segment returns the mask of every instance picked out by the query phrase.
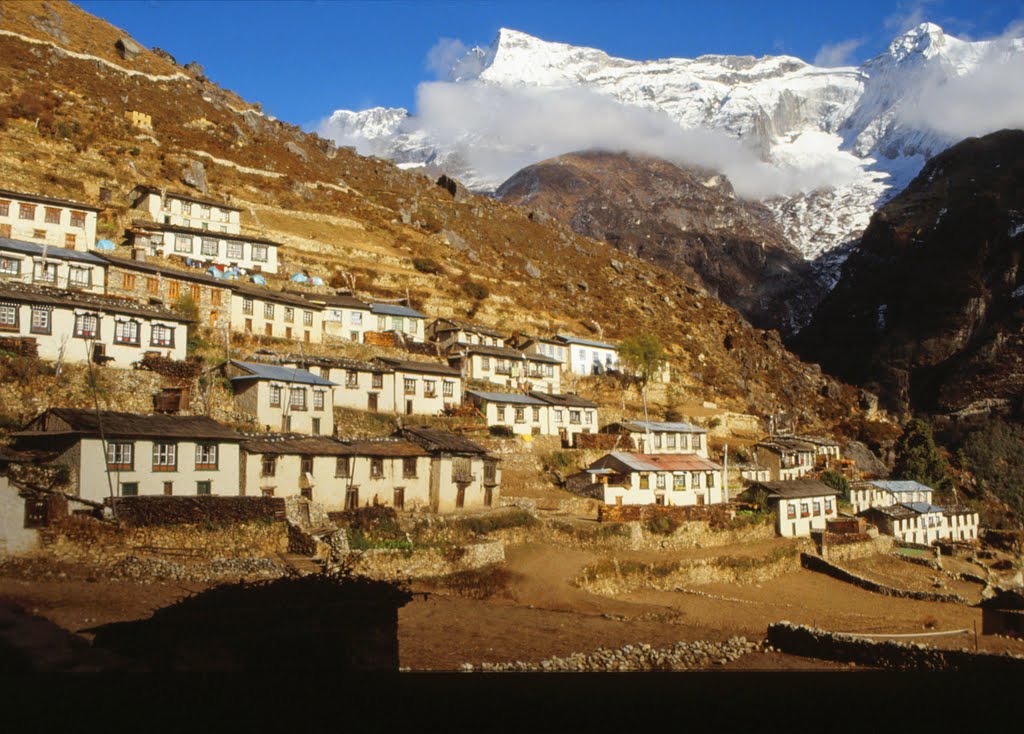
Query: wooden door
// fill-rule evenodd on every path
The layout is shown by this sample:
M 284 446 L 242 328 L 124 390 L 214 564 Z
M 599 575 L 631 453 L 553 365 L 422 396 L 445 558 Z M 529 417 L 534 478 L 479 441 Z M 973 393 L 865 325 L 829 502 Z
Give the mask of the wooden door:
M 368 397 L 368 410 L 371 412 L 378 412 L 378 393 L 370 393 Z
M 456 508 L 460 509 L 464 507 L 466 487 L 464 485 L 460 485 L 457 487 Z

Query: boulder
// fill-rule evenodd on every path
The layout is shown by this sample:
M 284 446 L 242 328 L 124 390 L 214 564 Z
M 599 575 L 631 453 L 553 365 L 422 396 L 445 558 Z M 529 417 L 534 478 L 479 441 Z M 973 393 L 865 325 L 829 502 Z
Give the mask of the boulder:
M 144 49 L 128 37 L 121 37 L 116 41 L 115 45 L 121 57 L 126 60 L 132 60 L 141 54 Z
M 192 61 L 185 65 L 184 69 L 199 81 L 208 81 L 204 74 L 204 67 L 196 61 Z
M 884 477 L 888 475 L 888 469 L 885 463 L 870 450 L 865 443 L 857 441 L 850 441 L 843 447 L 842 456 L 855 462 L 856 467 L 860 472 L 877 477 Z
M 447 244 L 458 251 L 465 252 L 469 250 L 470 248 L 469 244 L 458 234 L 449 230 L 442 230 L 441 233 Z
M 192 160 L 185 167 L 182 172 L 181 179 L 183 183 L 204 193 L 208 193 L 208 185 L 205 168 L 204 164 L 200 161 Z
M 298 157 L 305 162 L 308 161 L 308 155 L 299 145 L 292 141 L 286 142 L 284 147 L 290 152 Z
M 532 261 L 527 260 L 524 269 L 525 273 L 530 277 L 534 279 L 539 279 L 542 277 L 542 273 L 536 265 L 532 263 Z
M 455 200 L 460 202 L 469 200 L 473 195 L 462 184 L 455 179 L 447 175 L 442 175 L 437 179 L 436 184 L 447 191 Z

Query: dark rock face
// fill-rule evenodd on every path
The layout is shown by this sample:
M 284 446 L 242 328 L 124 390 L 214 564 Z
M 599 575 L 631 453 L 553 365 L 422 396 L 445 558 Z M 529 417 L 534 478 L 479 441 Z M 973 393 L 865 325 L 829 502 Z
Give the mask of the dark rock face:
M 900 411 L 955 412 L 990 400 L 1007 400 L 1019 409 L 1024 392 L 1024 274 L 1020 267 L 1024 249 L 1024 131 L 1001 131 L 982 138 L 969 138 L 930 160 L 907 189 L 876 213 L 862 239 L 859 249 L 850 255 L 836 288 L 824 299 L 810 324 L 792 344 L 805 359 L 818 360 L 827 371 L 877 392 L 884 406 Z
M 798 250 L 789 243 L 766 207 L 736 198 L 729 181 L 719 173 L 696 168 L 682 168 L 662 160 L 626 153 L 584 152 L 565 155 L 524 168 L 498 187 L 496 197 L 562 221 L 578 233 L 606 241 L 620 249 L 660 265 L 739 310 L 753 325 L 789 333 L 801 322 L 825 292 Z

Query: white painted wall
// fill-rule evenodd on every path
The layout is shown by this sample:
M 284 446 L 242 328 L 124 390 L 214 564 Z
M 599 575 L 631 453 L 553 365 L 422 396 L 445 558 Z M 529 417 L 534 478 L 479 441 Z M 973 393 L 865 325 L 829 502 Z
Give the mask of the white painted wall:
M 144 211 L 153 222 L 210 230 L 216 232 L 234 234 L 240 234 L 240 213 L 235 210 L 212 206 L 208 207 L 169 195 L 162 200 L 159 194 L 152 192 L 143 195 L 135 204 L 136 209 Z
M 827 519 L 837 517 L 836 498 L 831 496 L 812 497 L 791 499 L 787 498 L 779 499 L 776 504 L 777 530 L 782 537 L 806 537 L 810 535 L 811 530 L 825 530 Z
M 289 432 L 311 435 L 333 436 L 334 431 L 333 392 L 329 386 L 315 385 L 260 379 L 237 382 L 234 403 L 236 411 L 254 416 L 261 427 L 269 426 L 269 430 Z M 305 390 L 305 411 L 291 408 L 290 400 L 293 390 Z M 280 406 L 271 406 L 272 388 L 280 388 Z M 314 393 L 323 394 L 323 408 L 315 408 Z M 314 419 L 320 419 L 319 430 L 314 430 Z
M 83 251 L 93 249 L 96 242 L 97 212 L 56 204 L 43 204 L 4 195 L 0 197 L 0 236 L 41 244 L 48 244 Z M 47 209 L 56 211 L 59 221 L 55 223 L 46 222 Z M 81 226 L 72 225 L 72 211 L 81 217 Z M 22 204 L 31 210 L 31 217 L 27 219 L 22 217 Z
M 225 265 L 235 265 L 249 271 L 259 268 L 262 273 L 278 274 L 279 267 L 278 244 L 255 243 L 241 235 L 228 235 L 212 231 L 204 235 L 193 233 L 177 233 L 170 231 L 152 231 L 146 234 L 132 233 L 133 243 L 147 248 L 148 252 L 155 255 L 188 257 L 206 263 Z M 203 250 L 204 238 L 216 243 L 216 254 L 205 254 Z M 257 251 L 265 252 L 265 259 L 257 259 Z M 239 251 L 232 251 L 235 246 L 241 246 Z
M 660 504 L 668 506 L 688 506 L 699 505 L 698 496 L 703 496 L 704 500 L 703 504 L 717 504 L 723 501 L 723 486 L 721 469 L 713 472 L 632 472 L 629 476 L 630 486 L 626 487 L 604 484 L 604 502 L 609 505 L 620 504 L 638 505 L 659 504 L 657 500 L 660 495 L 663 500 Z M 644 474 L 647 479 L 647 487 L 642 487 Z M 676 480 L 677 476 L 681 481 L 677 489 Z
M 630 432 L 638 453 L 659 454 L 692 454 L 708 458 L 707 434 L 695 433 L 668 431 Z
M 39 530 L 24 528 L 25 514 L 25 508 L 24 499 L 19 496 L 17 487 L 11 484 L 6 475 L 0 475 L 0 557 L 28 552 L 37 549 L 39 541 Z
M 321 343 L 323 339 L 323 309 L 313 305 L 291 305 L 263 298 L 247 293 L 232 291 L 230 295 L 230 327 L 232 331 L 284 338 L 313 343 Z M 272 305 L 272 309 L 268 314 L 267 305 Z M 250 305 L 247 312 L 247 301 Z
M 0 282 L 7 281 L 95 293 L 105 292 L 106 274 L 106 267 L 98 264 L 60 259 L 49 252 L 44 265 L 42 255 L 33 255 L 7 250 L 0 246 L 0 258 L 5 262 L 0 268 Z M 15 274 L 8 271 L 14 266 L 19 272 Z

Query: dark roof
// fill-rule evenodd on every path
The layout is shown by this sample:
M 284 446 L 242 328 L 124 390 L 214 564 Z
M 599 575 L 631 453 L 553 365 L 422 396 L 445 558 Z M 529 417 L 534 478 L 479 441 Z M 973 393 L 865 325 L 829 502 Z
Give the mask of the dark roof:
M 291 294 L 301 297 L 313 302 L 330 306 L 342 307 L 360 310 L 370 310 L 370 305 L 350 295 L 338 294 L 327 294 L 309 291 L 302 291 L 294 289 L 286 289 L 285 292 Z
M 525 353 L 519 350 L 503 347 L 483 345 L 476 345 L 460 344 L 455 347 L 456 351 L 463 352 L 468 355 L 476 354 L 536 362 L 556 364 L 563 364 L 560 360 L 539 354 Z
M 914 517 L 917 513 L 899 504 L 887 506 L 873 506 L 861 511 L 858 515 L 863 516 L 874 514 L 880 514 L 895 519 L 901 519 Z
M 337 439 L 326 437 L 320 437 L 276 434 L 251 438 L 244 441 L 241 448 L 250 453 L 282 455 L 329 456 L 417 457 L 430 455 L 421 447 L 408 441 L 399 439 Z
M 302 297 L 252 284 L 226 280 L 221 280 L 224 286 L 236 292 L 252 297 L 300 307 L 313 310 L 322 310 L 322 306 Z
M 377 314 L 416 318 L 427 318 L 424 314 L 416 310 L 406 306 L 392 304 L 370 303 L 370 311 Z
M 205 270 L 199 269 L 185 270 L 149 262 L 136 260 L 104 253 L 96 253 L 108 265 L 122 268 L 161 275 L 170 278 L 178 278 L 202 283 L 214 287 L 229 288 L 229 281 L 218 279 L 206 274 Z
M 1020 611 L 1024 610 L 1024 589 L 1018 588 L 996 588 L 994 596 L 980 602 L 979 606 L 984 608 L 1000 610 L 1013 610 Z
M 388 357 L 375 357 L 374 362 L 385 365 L 396 371 L 415 373 L 434 374 L 461 377 L 461 370 L 441 363 L 406 360 Z
M 491 328 L 470 322 L 452 318 L 440 318 L 434 321 L 435 331 L 448 331 L 459 330 L 482 334 L 501 339 L 505 338 L 503 333 Z M 441 324 L 450 324 L 450 328 L 439 328 Z
M 487 451 L 484 447 L 460 435 L 422 426 L 401 428 L 392 435 L 414 442 L 429 452 L 446 452 L 464 454 L 486 455 Z
M 66 207 L 93 211 L 97 212 L 101 211 L 101 208 L 73 200 L 56 198 L 35 194 L 15 191 L 4 189 L 0 189 L 0 197 L 6 197 L 25 200 L 45 204 L 52 204 Z
M 792 499 L 817 496 L 836 496 L 840 492 L 816 479 L 802 478 L 788 481 L 757 482 L 751 485 L 752 489 L 759 487 L 769 490 L 769 499 Z
M 204 416 L 154 415 L 145 415 L 108 411 L 101 411 L 98 420 L 96 411 L 84 409 L 52 408 L 33 419 L 23 431 L 15 433 L 14 437 L 25 437 L 60 434 L 92 437 L 100 435 L 99 419 L 102 421 L 103 434 L 108 438 L 160 438 L 191 439 L 214 439 L 228 441 L 240 441 L 243 437 L 228 427 Z
M 52 245 L 47 245 L 44 252 L 48 258 L 83 262 L 103 266 L 105 262 L 92 253 L 79 251 Z M 25 254 L 43 256 L 45 246 L 34 243 L 2 237 L 0 237 L 0 249 L 8 250 Z
M 223 209 L 242 212 L 242 209 L 216 200 L 199 198 L 187 193 L 183 193 L 178 191 L 162 191 L 160 188 L 147 185 L 137 185 L 134 190 L 138 191 L 142 194 L 154 194 L 187 201 L 203 205 L 214 206 Z
M 276 365 L 231 360 L 230 364 L 238 367 L 251 374 L 231 378 L 231 382 L 238 382 L 263 379 L 294 383 L 328 386 L 335 386 L 335 383 L 313 374 L 307 370 L 290 368 Z
M 25 303 L 35 303 L 123 314 L 174 322 L 188 323 L 191 321 L 172 310 L 153 306 L 142 306 L 133 300 L 117 298 L 78 291 L 43 287 L 12 282 L 0 283 L 0 299 Z
M 592 408 L 597 408 L 599 404 L 574 394 L 552 394 L 536 391 L 529 391 L 529 395 L 551 405 L 569 407 Z
M 281 361 L 285 363 L 294 363 L 307 368 L 311 366 L 316 366 L 376 373 L 390 373 L 392 368 L 372 362 L 336 357 L 328 357 L 310 356 L 300 357 L 293 355 L 285 356 Z
M 208 237 L 216 239 L 265 244 L 275 246 L 282 246 L 279 242 L 273 240 L 241 234 L 237 234 L 206 229 L 154 222 L 146 220 L 133 220 L 132 230 L 150 230 L 167 231 Z
M 475 397 L 488 402 L 508 404 L 534 405 L 538 406 L 546 404 L 545 403 L 530 395 L 518 393 L 491 392 L 474 390 L 466 390 L 466 396 Z
M 802 452 L 816 452 L 816 445 L 794 437 L 778 436 L 773 436 L 770 440 L 758 445 L 769 445 L 773 444 L 786 450 Z
M 646 454 L 627 452 L 613 451 L 591 464 L 592 469 L 610 468 L 614 467 L 627 472 L 643 472 L 714 471 L 721 470 L 722 467 L 695 454 Z

